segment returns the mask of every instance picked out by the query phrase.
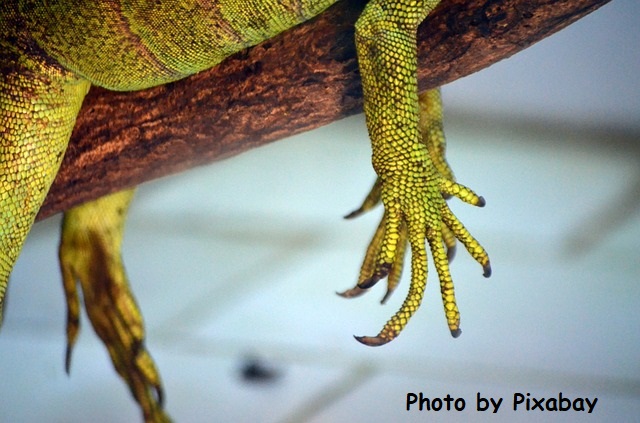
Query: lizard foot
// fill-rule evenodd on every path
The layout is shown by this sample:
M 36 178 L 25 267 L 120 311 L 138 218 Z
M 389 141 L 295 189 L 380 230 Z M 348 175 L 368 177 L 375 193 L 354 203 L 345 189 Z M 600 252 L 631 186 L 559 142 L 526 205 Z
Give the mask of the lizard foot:
M 485 205 L 485 200 L 468 188 L 455 182 L 453 173 L 445 158 L 446 145 L 442 121 L 442 110 L 440 89 L 422 92 L 418 97 L 420 146 L 416 148 L 417 161 L 403 171 L 379 177 L 360 207 L 345 217 L 353 218 L 371 209 L 381 202 L 385 205 L 384 215 L 367 249 L 357 283 L 354 287 L 339 294 L 344 297 L 351 298 L 361 295 L 383 278 L 387 277 L 387 290 L 381 302 L 385 303 L 399 284 L 407 246 L 411 247 L 411 282 L 408 295 L 400 309 L 375 337 L 355 337 L 358 341 L 371 346 L 382 345 L 394 339 L 405 326 L 422 301 L 427 279 L 427 264 L 425 238 L 429 245 L 439 278 L 443 303 L 449 328 L 454 338 L 460 335 L 460 316 L 456 303 L 449 265 L 455 254 L 457 239 L 461 242 L 476 261 L 482 264 L 485 278 L 490 275 L 491 269 L 487 253 L 449 209 L 445 199 L 456 197 L 470 204 L 481 207 Z
M 120 250 L 125 216 L 133 191 L 127 191 L 105 197 L 67 211 L 64 218 L 62 236 L 59 253 L 68 312 L 67 317 L 67 347 L 65 365 L 68 373 L 71 365 L 71 354 L 80 326 L 80 305 L 76 283 L 80 284 L 87 314 L 96 332 L 107 348 L 115 369 L 126 382 L 132 394 L 143 410 L 144 418 L 146 422 L 165 422 L 170 420 L 163 410 L 163 389 L 154 363 L 144 344 L 145 333 L 141 314 L 130 289 L 121 258 Z
M 393 196 L 367 250 L 356 286 L 338 295 L 349 298 L 360 295 L 387 276 L 387 291 L 382 300 L 382 304 L 388 299 L 399 283 L 407 245 L 411 247 L 411 282 L 408 295 L 400 309 L 387 323 L 376 337 L 354 337 L 362 343 L 371 346 L 383 345 L 397 337 L 421 303 L 426 286 L 427 274 L 427 262 L 425 240 L 428 242 L 439 278 L 445 314 L 452 336 L 456 337 L 460 335 L 460 314 L 457 307 L 449 266 L 456 239 L 460 241 L 475 260 L 483 266 L 485 278 L 490 276 L 491 270 L 489 259 L 485 250 L 450 210 L 445 200 L 447 196 L 456 197 L 470 204 L 481 207 L 485 204 L 485 200 L 466 187 L 439 176 L 437 184 L 438 190 L 420 190 L 404 199 Z M 366 201 L 360 211 L 368 209 Z M 389 191 L 397 192 L 393 187 Z

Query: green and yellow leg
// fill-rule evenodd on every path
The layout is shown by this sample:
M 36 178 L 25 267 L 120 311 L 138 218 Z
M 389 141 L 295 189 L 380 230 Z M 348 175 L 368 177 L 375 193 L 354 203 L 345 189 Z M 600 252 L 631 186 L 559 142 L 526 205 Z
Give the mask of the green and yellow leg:
M 4 42 L 7 38 L 0 36 L 0 324 L 2 319 L 3 300 L 8 283 L 9 276 L 42 203 L 57 173 L 83 99 L 89 88 L 89 83 L 37 54 L 27 55 L 20 51 L 16 45 Z
M 116 370 L 128 385 L 134 398 L 142 407 L 145 420 L 151 422 L 169 421 L 162 408 L 163 390 L 155 365 L 144 344 L 145 334 L 141 313 L 130 289 L 121 257 L 121 248 L 127 211 L 134 191 L 128 190 L 104 197 L 69 210 L 64 215 L 59 255 L 68 312 L 67 317 L 67 339 L 66 370 L 70 370 L 71 352 L 79 331 L 80 303 L 77 288 L 78 282 L 81 288 L 87 314 L 95 331 L 106 346 Z
M 375 337 L 355 337 L 362 343 L 373 346 L 387 343 L 398 335 L 421 304 L 427 280 L 427 256 L 425 242 L 429 245 L 440 281 L 442 298 L 448 325 L 453 337 L 460 334 L 460 316 L 456 303 L 449 265 L 456 239 L 460 240 L 471 254 L 483 267 L 486 277 L 490 272 L 489 260 L 485 251 L 450 211 L 444 199 L 454 196 L 476 206 L 484 206 L 484 200 L 467 188 L 453 181 L 453 175 L 444 157 L 445 143 L 442 128 L 442 114 L 439 92 L 433 90 L 418 97 L 416 73 L 416 27 L 439 2 L 404 0 L 389 1 L 373 0 L 367 5 L 356 26 L 356 41 L 365 97 L 365 113 L 373 151 L 373 164 L 378 176 L 378 181 L 360 209 L 349 216 L 356 215 L 370 208 L 381 200 L 385 209 L 383 218 L 369 246 L 357 285 L 342 295 L 354 296 L 369 288 L 382 278 L 389 277 L 386 299 L 398 282 L 406 245 L 411 248 L 411 282 L 408 295 L 400 309 Z

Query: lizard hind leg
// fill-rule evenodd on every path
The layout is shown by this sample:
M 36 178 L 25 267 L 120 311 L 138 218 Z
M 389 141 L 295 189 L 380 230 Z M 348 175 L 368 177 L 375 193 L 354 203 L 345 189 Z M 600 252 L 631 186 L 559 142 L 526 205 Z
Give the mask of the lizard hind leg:
M 59 255 L 68 310 L 67 319 L 67 349 L 65 365 L 68 373 L 70 366 L 71 352 L 79 330 L 80 305 L 76 284 L 80 285 L 87 314 L 95 331 L 107 348 L 114 367 L 130 388 L 132 394 L 141 407 L 146 421 L 160 422 L 169 420 L 162 407 L 163 393 L 159 375 L 152 359 L 144 344 L 145 336 L 142 316 L 130 289 L 121 257 L 121 249 L 126 213 L 133 194 L 133 189 L 106 196 L 67 211 L 64 216 Z
M 385 208 L 384 219 L 385 234 L 381 243 L 379 267 L 394 263 L 397 257 L 400 228 L 405 225 L 411 247 L 411 281 L 408 295 L 398 312 L 390 319 L 377 336 L 356 338 L 367 345 L 382 345 L 394 339 L 404 328 L 421 303 L 426 285 L 427 268 L 425 239 L 429 244 L 439 273 L 449 328 L 454 336 L 459 333 L 452 279 L 446 276 L 445 268 L 453 254 L 445 254 L 443 244 L 453 248 L 453 239 L 458 235 L 443 217 L 447 212 L 446 197 L 455 195 L 473 204 L 482 205 L 464 189 L 457 190 L 447 184 L 453 177 L 444 158 L 444 139 L 439 95 L 431 93 L 421 99 L 418 94 L 417 71 L 417 28 L 438 4 L 440 0 L 371 0 L 365 7 L 355 26 L 356 49 L 363 88 L 365 117 L 372 146 L 372 164 L 381 181 L 380 198 Z M 431 112 L 421 113 L 421 106 L 427 110 L 430 104 L 435 105 Z M 432 131 L 420 131 L 425 124 Z
M 442 122 L 443 118 L 440 91 L 436 89 L 421 93 L 418 97 L 419 117 L 418 121 L 419 141 L 427 152 L 425 164 L 433 172 L 429 177 L 437 188 L 421 195 L 426 199 L 421 204 L 411 203 L 412 207 L 402 207 L 403 211 L 424 210 L 424 216 L 418 217 L 417 222 L 427 222 L 426 226 L 412 224 L 410 213 L 402 213 L 402 219 L 398 227 L 398 239 L 395 246 L 395 253 L 388 276 L 387 292 L 383 300 L 383 304 L 398 284 L 403 265 L 406 245 L 411 245 L 412 276 L 408 294 L 400 309 L 385 325 L 377 336 L 354 337 L 361 343 L 372 346 L 382 345 L 394 339 L 404 328 L 421 303 L 426 285 L 426 250 L 423 242 L 428 242 L 439 279 L 445 317 L 452 336 L 460 336 L 460 314 L 456 303 L 453 282 L 449 269 L 449 262 L 453 259 L 457 240 L 461 242 L 476 261 L 483 266 L 485 276 L 489 276 L 491 271 L 487 253 L 450 210 L 445 200 L 451 197 L 457 197 L 467 203 L 480 207 L 484 206 L 484 199 L 466 187 L 455 182 L 454 175 L 445 157 L 446 144 Z M 363 293 L 378 279 L 375 275 L 381 273 L 380 268 L 385 262 L 374 259 L 380 255 L 385 242 L 385 230 L 388 217 L 386 212 L 367 250 L 358 282 L 355 287 L 340 294 L 346 297 L 354 297 Z M 384 187 L 383 181 L 380 177 L 359 209 L 346 217 L 354 217 L 372 208 L 382 200 Z M 424 227 L 424 233 L 415 236 L 415 228 Z M 408 242 L 410 229 L 412 241 Z
M 408 295 L 398 311 L 375 337 L 355 337 L 358 341 L 371 346 L 382 345 L 394 339 L 404 328 L 421 303 L 426 285 L 427 270 L 425 241 L 428 242 L 438 275 L 447 324 L 454 338 L 460 334 L 460 314 L 457 307 L 449 265 L 454 256 L 456 241 L 460 240 L 472 256 L 483 266 L 486 277 L 490 274 L 489 260 L 485 251 L 451 212 L 446 202 L 450 197 L 456 197 L 472 205 L 483 206 L 485 201 L 467 188 L 454 182 L 454 175 L 445 158 L 445 140 L 443 128 L 440 90 L 432 90 L 413 97 L 416 87 L 414 70 L 402 71 L 403 66 L 414 67 L 411 50 L 412 36 L 408 33 L 395 35 L 398 41 L 407 35 L 405 47 L 390 50 L 387 56 L 384 48 L 373 47 L 379 34 L 387 34 L 370 29 L 387 19 L 403 19 L 412 13 L 384 16 L 385 11 L 371 6 L 373 12 L 360 20 L 359 57 L 365 90 L 365 110 L 373 147 L 373 162 L 379 176 L 377 184 L 372 191 L 375 200 L 381 200 L 385 207 L 384 216 L 369 247 L 358 284 L 346 294 L 358 294 L 386 274 L 382 270 L 391 263 L 395 269 L 401 269 L 404 252 L 399 246 L 409 239 L 411 247 L 411 282 Z M 399 104 L 390 103 L 385 95 L 386 81 L 396 79 L 406 90 Z M 371 193 L 360 208 L 349 216 L 356 215 L 371 208 L 374 203 Z M 395 7 L 409 12 L 416 3 L 398 0 Z M 378 259 L 371 265 L 372 248 L 378 249 Z M 388 61 L 400 63 L 397 67 L 380 66 Z M 400 53 L 406 47 L 406 56 L 399 60 Z M 391 114 L 387 110 L 396 111 L 403 106 L 404 111 Z M 390 280 L 388 287 L 397 285 L 397 280 Z M 395 74 L 389 73 L 389 69 L 402 70 Z M 379 46 L 394 42 L 385 39 Z M 371 276 L 367 279 L 362 276 L 364 270 Z

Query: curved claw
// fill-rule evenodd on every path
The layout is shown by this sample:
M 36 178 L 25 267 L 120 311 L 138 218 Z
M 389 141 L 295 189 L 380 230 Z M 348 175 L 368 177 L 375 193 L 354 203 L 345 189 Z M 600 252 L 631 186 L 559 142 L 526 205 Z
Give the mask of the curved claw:
M 356 286 L 350 289 L 346 290 L 342 292 L 336 292 L 336 294 L 344 298 L 355 298 L 360 296 L 368 291 L 367 289 L 363 289 L 356 285 Z
M 489 261 L 487 260 L 486 264 L 484 265 L 483 266 L 483 275 L 485 278 L 489 278 L 491 276 L 492 272 L 491 266 Z
M 354 334 L 354 338 L 359 342 L 365 345 L 370 346 L 380 346 L 384 345 L 392 340 L 393 339 L 386 339 L 379 336 L 374 337 L 364 336 L 355 336 Z
M 447 248 L 447 258 L 450 263 L 455 257 L 457 251 L 457 247 L 454 243 L 454 245 Z
M 354 210 L 342 217 L 345 219 L 352 219 L 357 217 L 361 215 L 365 212 L 363 208 L 361 207 L 359 208 Z

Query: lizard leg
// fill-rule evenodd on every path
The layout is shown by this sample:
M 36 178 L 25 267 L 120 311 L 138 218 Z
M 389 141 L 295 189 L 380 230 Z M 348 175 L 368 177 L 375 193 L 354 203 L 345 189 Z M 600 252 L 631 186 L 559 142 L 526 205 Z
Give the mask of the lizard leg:
M 145 335 L 142 317 L 129 286 L 121 258 L 121 249 L 126 215 L 134 190 L 129 190 L 109 195 L 69 210 L 64 215 L 59 255 L 67 306 L 67 348 L 65 364 L 68 373 L 70 368 L 71 354 L 79 329 L 80 304 L 76 284 L 81 285 L 86 311 L 94 329 L 107 348 L 115 369 L 126 382 L 137 402 L 141 405 L 145 420 L 152 422 L 169 421 L 162 408 L 163 392 L 159 375 L 152 359 L 144 345 Z
M 65 152 L 81 103 L 89 88 L 89 83 L 49 60 L 34 46 L 25 47 L 19 37 L 11 43 L 4 40 L 16 38 L 8 37 L 2 32 L 8 30 L 0 21 L 0 324 L 2 319 L 3 301 L 8 282 L 9 276 L 39 209 L 54 179 Z M 29 54 L 24 53 L 21 47 L 29 50 Z
M 449 196 L 456 196 L 473 205 L 482 206 L 485 201 L 467 188 L 452 181 L 453 176 L 444 158 L 444 140 L 439 95 L 430 94 L 419 99 L 417 91 L 416 31 L 418 25 L 437 4 L 437 0 L 400 0 L 390 1 L 374 0 L 368 3 L 356 25 L 356 42 L 365 98 L 364 108 L 373 151 L 373 164 L 379 178 L 379 196 L 385 208 L 383 219 L 370 246 L 376 253 L 368 251 L 364 266 L 367 276 L 360 278 L 357 288 L 366 289 L 390 273 L 404 253 L 402 246 L 408 242 L 411 250 L 411 282 L 408 295 L 400 309 L 375 337 L 356 337 L 359 341 L 368 345 L 381 345 L 395 339 L 421 304 L 427 278 L 427 257 L 425 241 L 429 244 L 439 278 L 446 317 L 451 333 L 456 337 L 459 333 L 459 315 L 448 265 L 452 256 L 445 251 L 444 244 L 452 250 L 454 238 L 458 238 L 485 269 L 485 275 L 489 273 L 489 261 L 486 252 L 469 234 L 450 211 L 444 199 Z M 420 131 L 421 120 L 428 131 Z M 421 116 L 421 104 L 428 114 Z M 369 200 L 363 209 L 369 208 L 373 201 Z

